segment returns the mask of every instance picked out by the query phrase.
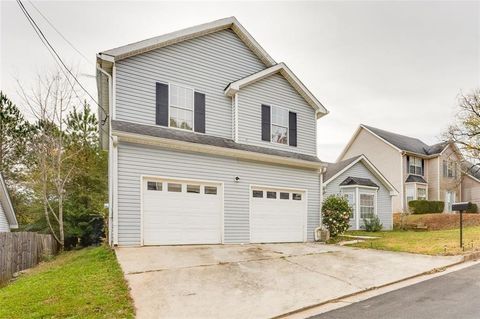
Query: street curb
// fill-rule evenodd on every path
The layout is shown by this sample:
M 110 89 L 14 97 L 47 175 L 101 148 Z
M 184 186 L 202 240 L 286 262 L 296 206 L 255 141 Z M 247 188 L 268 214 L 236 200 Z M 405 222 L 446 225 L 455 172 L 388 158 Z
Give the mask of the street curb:
M 445 271 L 446 269 L 465 263 L 465 262 L 480 259 L 480 252 L 476 252 L 466 255 L 464 255 L 462 260 L 449 264 L 445 266 L 431 269 L 431 270 L 407 277 L 391 282 L 381 285 L 368 288 L 360 291 L 345 295 L 315 304 L 303 307 L 283 314 L 276 316 L 270 318 L 275 319 L 287 318 L 292 315 L 298 314 L 305 311 L 328 304 L 338 302 L 344 299 L 359 295 L 367 292 L 383 288 L 399 283 L 416 278 L 423 276 Z

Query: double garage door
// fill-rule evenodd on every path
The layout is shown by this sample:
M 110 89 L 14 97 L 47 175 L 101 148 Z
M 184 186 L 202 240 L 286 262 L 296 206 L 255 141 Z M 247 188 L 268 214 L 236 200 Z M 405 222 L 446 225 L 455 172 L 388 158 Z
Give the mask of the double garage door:
M 223 216 L 223 193 L 222 184 L 198 181 L 171 180 L 157 179 L 143 179 L 142 225 L 143 239 L 143 245 L 209 244 L 217 244 L 222 243 Z M 250 242 L 255 243 L 282 242 L 301 242 L 305 240 L 306 209 L 305 193 L 301 191 L 292 191 L 254 187 L 250 189 Z

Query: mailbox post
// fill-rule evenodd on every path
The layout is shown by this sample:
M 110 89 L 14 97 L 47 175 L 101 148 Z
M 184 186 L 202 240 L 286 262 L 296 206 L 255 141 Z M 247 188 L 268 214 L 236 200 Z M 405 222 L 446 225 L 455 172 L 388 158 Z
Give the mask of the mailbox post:
M 452 211 L 459 211 L 460 223 L 460 247 L 463 248 L 463 212 L 467 210 L 470 207 L 471 203 L 469 202 L 460 202 L 458 203 L 453 203 L 452 206 Z

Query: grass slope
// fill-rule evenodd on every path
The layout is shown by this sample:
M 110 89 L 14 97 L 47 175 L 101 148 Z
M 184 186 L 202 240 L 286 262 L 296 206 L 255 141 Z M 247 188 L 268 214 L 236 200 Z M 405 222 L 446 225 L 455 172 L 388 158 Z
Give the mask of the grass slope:
M 134 318 L 134 312 L 126 283 L 113 251 L 105 247 L 96 247 L 63 253 L 51 261 L 43 263 L 34 268 L 6 287 L 0 288 L 0 318 Z
M 450 230 L 428 231 L 417 232 L 419 231 L 395 231 L 375 232 L 353 231 L 347 233 L 351 235 L 358 235 L 375 236 L 381 238 L 369 240 L 348 246 L 366 248 L 370 248 L 383 250 L 409 252 L 414 253 L 434 255 L 454 255 L 464 253 L 460 247 L 459 238 L 459 229 L 452 229 Z M 480 227 L 469 227 L 464 229 L 464 240 L 465 252 L 467 252 L 480 249 Z

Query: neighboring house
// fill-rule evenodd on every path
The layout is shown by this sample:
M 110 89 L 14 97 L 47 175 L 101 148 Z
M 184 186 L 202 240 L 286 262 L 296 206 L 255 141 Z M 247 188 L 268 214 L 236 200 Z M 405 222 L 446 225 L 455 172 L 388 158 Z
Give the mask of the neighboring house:
M 462 199 L 462 175 L 461 164 L 463 159 L 457 147 L 452 143 L 445 142 L 432 145 L 428 145 L 419 139 L 406 136 L 364 125 L 360 125 L 347 145 L 340 155 L 339 160 L 347 159 L 357 155 L 364 154 L 382 173 L 394 186 L 399 192 L 400 196 L 393 199 L 393 210 L 399 213 L 408 209 L 408 200 L 437 200 L 445 202 L 445 212 L 451 212 L 451 204 Z
M 8 192 L 3 176 L 0 173 L 0 232 L 10 232 L 11 229 L 18 229 L 18 223 L 15 214 Z
M 110 242 L 115 245 L 207 244 L 232 243 L 301 242 L 314 239 L 314 229 L 320 225 L 321 173 L 325 165 L 317 158 L 316 121 L 328 112 L 285 64 L 274 61 L 234 17 L 205 24 L 102 52 L 97 55 L 97 81 L 100 103 L 103 109 L 98 116 L 103 120 L 101 142 L 109 150 Z
M 356 230 L 364 228 L 364 224 L 363 219 L 373 215 L 377 215 L 382 223 L 384 229 L 392 229 L 393 225 L 393 221 L 392 198 L 398 194 L 397 190 L 367 158 L 365 155 L 360 155 L 335 163 L 329 163 L 323 177 L 323 196 L 325 198 L 331 195 L 340 195 L 347 198 L 352 208 L 352 212 L 350 222 L 350 228 Z
M 480 164 L 473 164 L 465 161 L 462 166 L 462 169 L 464 173 L 464 176 L 462 180 L 462 201 L 466 201 L 474 203 L 478 206 L 480 210 Z

